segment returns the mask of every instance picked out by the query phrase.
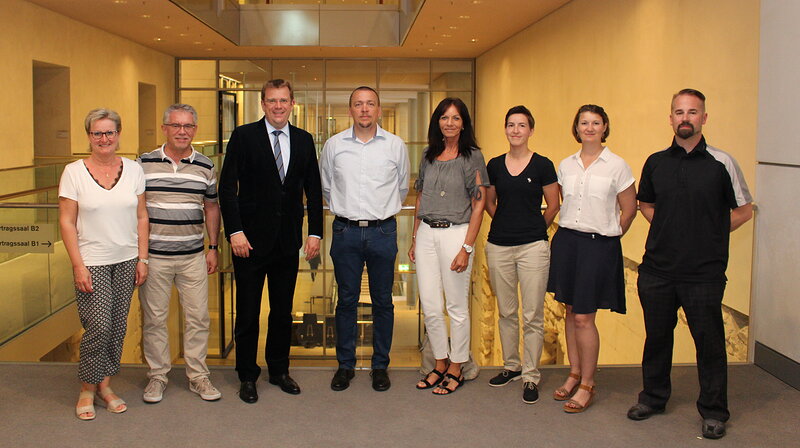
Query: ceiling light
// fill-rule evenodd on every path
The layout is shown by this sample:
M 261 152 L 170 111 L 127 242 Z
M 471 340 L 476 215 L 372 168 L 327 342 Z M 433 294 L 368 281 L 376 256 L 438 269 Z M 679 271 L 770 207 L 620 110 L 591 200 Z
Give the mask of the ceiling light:
M 453 36 L 450 34 L 442 34 L 441 37 L 446 38 L 450 38 Z
M 155 41 L 159 42 L 163 40 L 163 39 L 159 37 L 155 37 L 157 38 L 154 38 L 154 42 Z
M 185 37 L 189 35 L 186 33 L 179 33 L 180 38 L 181 37 Z
M 127 0 L 114 0 L 114 2 L 112 3 L 119 4 L 126 4 L 127 2 Z
M 163 29 L 168 30 L 172 28 L 173 27 L 169 25 L 165 25 L 164 24 Z
M 472 43 L 476 43 L 478 40 L 477 38 L 473 38 L 469 41 Z
M 200 45 L 203 43 L 200 41 L 194 41 L 193 44 L 196 45 Z
M 151 17 L 151 15 L 147 14 L 143 14 L 139 17 L 146 19 L 152 18 Z
M 209 47 L 204 49 L 207 51 L 213 51 L 213 48 Z
M 470 19 L 470 16 L 468 15 L 459 15 L 458 18 L 461 19 Z
M 434 42 L 435 47 L 436 46 L 439 46 L 443 44 L 440 42 Z
M 458 27 L 453 25 L 449 26 L 450 31 L 451 30 L 455 30 L 459 28 Z

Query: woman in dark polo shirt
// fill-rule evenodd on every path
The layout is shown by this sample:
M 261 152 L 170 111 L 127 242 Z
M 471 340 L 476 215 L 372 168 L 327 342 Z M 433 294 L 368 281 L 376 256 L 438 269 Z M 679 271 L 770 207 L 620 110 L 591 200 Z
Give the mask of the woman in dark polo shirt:
M 439 103 L 431 118 L 428 135 L 428 145 L 421 160 L 416 188 L 418 192 L 416 203 L 413 239 L 409 254 L 410 261 L 415 262 L 421 303 L 429 339 L 436 362 L 435 369 L 417 384 L 418 390 L 436 387 L 433 392 L 439 395 L 450 394 L 463 384 L 461 365 L 469 359 L 470 332 L 469 291 L 473 246 L 481 224 L 488 178 L 483 156 L 477 146 L 471 121 L 466 105 L 459 98 L 446 98 Z M 445 303 L 442 291 L 446 294 L 446 307 L 450 322 L 450 335 L 449 340 L 443 310 Z
M 543 345 L 543 306 L 550 265 L 550 253 L 547 231 L 559 209 L 559 192 L 556 173 L 552 161 L 528 148 L 528 142 L 534 130 L 534 118 L 526 106 L 515 106 L 508 110 L 505 119 L 505 131 L 510 147 L 507 153 L 492 159 L 487 166 L 490 184 L 487 190 L 486 212 L 493 218 L 486 247 L 487 261 L 492 287 L 497 298 L 499 319 L 498 324 L 504 359 L 504 370 L 490 380 L 489 385 L 496 387 L 503 386 L 521 378 L 523 382 L 523 402 L 532 404 L 539 400 L 538 385 L 541 376 L 538 367 Z M 520 302 L 518 287 L 521 293 L 523 325 L 523 357 L 520 356 L 518 310 Z M 545 212 L 541 212 L 542 197 L 547 204 Z

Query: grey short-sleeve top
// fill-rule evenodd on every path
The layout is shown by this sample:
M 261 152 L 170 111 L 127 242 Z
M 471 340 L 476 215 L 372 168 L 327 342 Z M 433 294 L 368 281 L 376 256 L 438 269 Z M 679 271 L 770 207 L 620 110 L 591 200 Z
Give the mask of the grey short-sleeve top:
M 489 186 L 489 180 L 483 155 L 480 150 L 474 149 L 469 158 L 459 156 L 451 160 L 429 162 L 423 155 L 420 165 L 418 178 L 414 187 L 421 196 L 417 217 L 421 219 L 445 219 L 455 224 L 469 223 L 471 212 L 471 198 L 480 199 L 480 186 Z M 480 183 L 476 183 L 476 172 L 480 175 Z

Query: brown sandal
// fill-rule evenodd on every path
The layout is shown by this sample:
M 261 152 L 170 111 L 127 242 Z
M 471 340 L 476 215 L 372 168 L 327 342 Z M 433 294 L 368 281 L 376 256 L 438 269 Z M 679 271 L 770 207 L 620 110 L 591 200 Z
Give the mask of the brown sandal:
M 555 390 L 553 394 L 553 399 L 557 401 L 565 401 L 569 399 L 577 390 L 580 384 L 581 376 L 571 372 L 568 377 L 578 380 L 578 384 L 577 384 L 570 390 L 568 390 L 562 386 Z
M 572 399 L 568 400 L 564 407 L 564 412 L 574 414 L 584 412 L 592 404 L 596 394 L 596 390 L 595 386 L 589 386 L 584 384 L 580 384 L 579 388 L 588 391 L 590 395 L 588 401 L 583 405 L 581 405 Z

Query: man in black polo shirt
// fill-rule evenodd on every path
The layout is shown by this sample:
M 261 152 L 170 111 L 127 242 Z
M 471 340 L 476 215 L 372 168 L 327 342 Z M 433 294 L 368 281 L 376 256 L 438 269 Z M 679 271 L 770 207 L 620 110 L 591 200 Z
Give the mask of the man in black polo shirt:
M 670 375 L 674 334 L 678 308 L 683 307 L 691 334 L 695 342 L 700 389 L 697 407 L 703 419 L 702 431 L 703 437 L 716 439 L 725 435 L 725 422 L 730 418 L 727 403 L 727 361 L 721 305 L 725 287 L 730 233 L 752 217 L 752 198 L 738 164 L 729 154 L 707 145 L 702 134 L 702 126 L 706 123 L 705 96 L 697 90 L 683 89 L 672 97 L 670 121 L 676 136 L 668 149 L 652 154 L 644 165 L 637 197 L 642 214 L 651 224 L 642 263 L 639 268 L 638 288 L 647 333 L 642 362 L 643 388 L 636 403 L 628 412 L 629 419 L 644 420 L 654 414 L 663 412 L 671 392 Z

